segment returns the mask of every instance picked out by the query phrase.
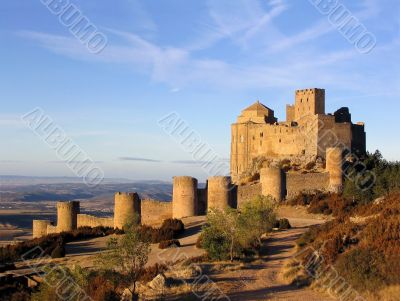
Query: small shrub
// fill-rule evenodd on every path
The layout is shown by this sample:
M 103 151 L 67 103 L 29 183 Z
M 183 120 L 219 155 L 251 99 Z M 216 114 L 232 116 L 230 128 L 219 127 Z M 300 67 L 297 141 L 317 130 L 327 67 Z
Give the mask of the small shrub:
M 284 230 L 291 229 L 292 227 L 288 219 L 286 218 L 282 218 L 284 219 L 280 219 L 278 223 L 278 227 L 277 228 L 281 229 L 279 230 Z
M 151 281 L 152 280 L 158 275 L 168 270 L 168 267 L 164 264 L 160 264 L 156 263 L 155 265 L 148 267 L 143 270 L 139 279 L 139 281 L 146 283 Z
M 196 241 L 196 247 L 200 249 L 204 248 L 203 247 L 203 236 L 204 235 L 200 234 Z
M 201 245 L 207 252 L 208 256 L 213 260 L 226 260 L 229 258 L 230 250 L 230 245 L 228 240 L 226 236 L 222 232 L 210 227 L 205 227 L 202 234 Z
M 164 249 L 174 247 L 179 247 L 181 246 L 179 240 L 173 239 L 174 240 L 170 240 L 162 241 L 160 242 L 158 247 L 160 248 L 158 249 Z
M 62 245 L 57 245 L 53 250 L 51 253 L 51 257 L 54 258 L 61 258 L 65 257 L 65 247 Z
M 96 275 L 91 279 L 86 290 L 86 292 L 91 298 L 91 300 L 96 301 L 101 301 L 105 300 L 110 301 L 118 301 L 121 299 L 120 298 L 115 291 L 115 288 L 113 283 L 108 279 L 102 275 Z
M 174 237 L 175 237 L 184 233 L 185 229 L 184 224 L 181 220 L 177 219 L 165 219 L 161 227 L 161 229 L 172 229 L 174 233 Z

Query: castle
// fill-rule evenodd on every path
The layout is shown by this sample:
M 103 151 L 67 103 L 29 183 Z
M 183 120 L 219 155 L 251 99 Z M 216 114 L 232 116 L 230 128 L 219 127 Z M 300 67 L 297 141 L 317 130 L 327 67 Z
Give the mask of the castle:
M 350 110 L 344 106 L 332 114 L 325 114 L 325 89 L 314 89 L 295 90 L 295 104 L 286 106 L 286 121 L 280 122 L 274 115 L 274 111 L 258 102 L 243 110 L 236 123 L 231 125 L 231 175 L 234 182 L 238 182 L 249 173 L 253 166 L 254 162 L 261 158 L 273 160 L 290 160 L 296 162 L 307 163 L 318 158 L 326 159 L 326 148 L 340 145 L 343 149 L 347 149 L 356 154 L 364 154 L 366 149 L 366 136 L 363 123 L 352 124 Z
M 366 137 L 363 123 L 352 124 L 348 108 L 341 108 L 333 114 L 325 114 L 325 91 L 321 89 L 296 90 L 295 105 L 287 105 L 287 120 L 279 123 L 274 115 L 274 111 L 258 102 L 244 110 L 232 126 L 231 176 L 213 176 L 208 178 L 205 188 L 199 188 L 197 179 L 189 176 L 173 177 L 173 191 L 172 202 L 166 202 L 150 200 L 141 200 L 137 193 L 115 192 L 114 207 L 114 217 L 102 218 L 80 213 L 80 203 L 75 201 L 57 203 L 57 226 L 46 220 L 33 220 L 33 237 L 37 238 L 50 234 L 71 231 L 83 226 L 94 227 L 99 226 L 112 227 L 121 229 L 125 224 L 132 221 L 135 215 L 139 216 L 142 224 L 154 225 L 167 218 L 181 218 L 206 214 L 210 208 L 223 209 L 227 207 L 238 208 L 258 195 L 270 196 L 278 202 L 294 197 L 303 192 L 323 191 L 340 192 L 343 188 L 343 165 L 347 154 L 361 154 L 365 152 L 366 144 Z M 255 161 L 262 164 L 256 166 L 257 179 L 249 181 L 241 181 L 253 169 Z M 314 167 L 319 160 L 319 168 Z M 282 166 L 285 161 L 286 169 Z M 310 162 L 312 167 L 308 168 Z

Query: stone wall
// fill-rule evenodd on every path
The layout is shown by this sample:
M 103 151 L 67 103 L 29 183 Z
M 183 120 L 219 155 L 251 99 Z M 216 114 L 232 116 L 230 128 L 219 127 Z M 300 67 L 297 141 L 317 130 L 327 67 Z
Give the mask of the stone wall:
M 245 203 L 251 200 L 255 197 L 262 194 L 262 187 L 261 183 L 254 183 L 252 184 L 246 185 L 242 185 L 237 187 L 237 208 L 241 208 L 241 206 Z
M 141 220 L 143 224 L 154 226 L 160 225 L 165 219 L 172 218 L 172 202 L 158 201 L 147 199 L 141 201 Z
M 57 226 L 52 225 L 48 225 L 47 228 L 47 235 L 52 234 L 58 233 L 57 228 Z
M 326 191 L 329 185 L 329 173 L 325 172 L 326 173 L 314 173 L 302 174 L 288 173 L 286 174 L 287 190 L 287 199 L 290 199 L 298 195 L 301 191 L 307 192 L 311 192 L 317 190 Z
M 51 223 L 49 220 L 33 220 L 33 225 L 32 230 L 33 234 L 33 238 L 39 238 L 47 235 L 47 227 L 52 224 Z
M 103 217 L 97 217 L 85 214 L 78 214 L 77 217 L 77 222 L 78 228 L 81 227 L 97 227 L 101 226 L 106 227 L 114 227 L 114 218 L 112 217 L 107 217 L 101 218 Z
M 207 188 L 199 188 L 197 191 L 198 204 L 197 213 L 199 215 L 205 215 L 207 208 L 207 202 L 208 204 L 207 197 L 207 192 L 208 192 Z

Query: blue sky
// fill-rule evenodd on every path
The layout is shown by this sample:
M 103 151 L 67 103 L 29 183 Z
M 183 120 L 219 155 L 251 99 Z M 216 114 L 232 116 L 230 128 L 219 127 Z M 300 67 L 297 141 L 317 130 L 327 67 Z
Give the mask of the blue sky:
M 340 1 L 376 39 L 376 46 L 367 54 L 360 53 L 316 7 L 306 0 L 167 0 L 70 1 L 108 38 L 108 44 L 101 53 L 93 54 L 78 40 L 40 0 L 20 0 L 0 2 L 0 142 L 0 174 L 9 174 L 43 176 L 73 176 L 72 172 L 65 166 L 51 149 L 20 121 L 20 116 L 37 107 L 42 108 L 104 171 L 106 177 L 122 177 L 134 179 L 157 179 L 170 180 L 173 175 L 189 174 L 204 179 L 207 175 L 198 164 L 190 162 L 191 156 L 159 127 L 157 121 L 172 111 L 178 112 L 214 151 L 223 159 L 229 158 L 230 138 L 230 126 L 242 109 L 257 100 L 274 109 L 278 118 L 284 121 L 286 104 L 292 103 L 295 89 L 317 87 L 326 89 L 327 112 L 332 112 L 342 106 L 350 107 L 354 121 L 366 121 L 368 151 L 380 149 L 386 158 L 399 161 L 398 119 L 400 108 L 400 45 L 399 30 L 400 2 L 393 0 Z

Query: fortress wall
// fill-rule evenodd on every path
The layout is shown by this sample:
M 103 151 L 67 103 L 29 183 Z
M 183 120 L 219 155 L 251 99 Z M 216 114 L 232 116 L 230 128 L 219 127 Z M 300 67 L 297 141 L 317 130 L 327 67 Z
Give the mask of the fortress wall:
M 208 201 L 207 208 L 208 210 L 212 208 L 219 209 L 223 210 L 231 205 L 231 197 L 230 199 L 231 191 L 231 178 L 223 176 L 216 176 L 208 178 L 208 195 L 207 199 Z
M 231 175 L 234 182 L 240 180 L 236 177 L 246 171 L 251 161 L 249 158 L 251 152 L 251 148 L 247 146 L 250 141 L 249 137 L 248 139 L 250 128 L 248 124 L 233 124 L 231 128 L 232 133 L 231 154 Z
M 301 132 L 301 128 L 297 126 L 288 126 L 284 124 L 276 125 L 269 125 L 269 124 L 261 127 L 257 127 L 252 131 L 250 132 L 252 136 L 250 140 L 250 148 L 252 157 L 260 156 L 261 155 L 271 157 L 281 157 L 295 155 L 301 155 L 305 149 L 305 143 L 307 142 Z M 308 135 L 306 139 L 311 139 Z
M 141 219 L 142 223 L 147 225 L 156 226 L 160 225 L 165 219 L 172 218 L 172 202 L 168 202 L 146 199 L 141 201 L 141 211 L 142 215 Z
M 365 153 L 366 147 L 366 138 L 365 127 L 363 123 L 358 123 L 360 124 L 356 124 L 352 125 L 352 150 L 356 152 L 357 153 L 361 153 L 361 154 Z
M 57 229 L 57 226 L 49 225 L 47 227 L 47 235 L 52 234 L 59 233 Z
M 232 124 L 232 130 L 231 161 L 231 172 L 233 182 L 237 183 L 241 174 L 245 173 L 252 163 L 252 159 L 261 156 L 273 158 L 289 158 L 293 156 L 317 156 L 318 152 L 318 146 L 317 142 L 318 136 L 318 117 L 321 115 L 314 115 L 300 121 L 298 126 L 291 126 L 287 124 L 254 124 L 250 125 L 246 124 Z M 338 130 L 340 138 L 348 132 L 339 130 Z
M 77 229 L 77 216 L 80 212 L 80 203 L 77 201 L 71 201 L 69 202 L 58 202 L 57 205 L 57 230 L 59 233 L 64 232 L 72 231 L 76 229 Z
M 261 169 L 260 174 L 260 181 L 262 185 L 262 195 L 266 196 L 271 195 L 276 201 L 280 202 L 285 198 L 286 194 L 286 177 L 284 172 L 279 168 L 271 167 Z
M 78 214 L 77 217 L 77 227 L 93 227 L 91 228 L 103 226 L 104 227 L 114 227 L 114 219 L 113 217 L 105 218 L 93 216 L 85 214 Z
M 261 183 L 256 183 L 254 184 L 253 184 L 237 186 L 237 208 L 239 209 L 247 202 L 252 200 L 256 197 L 262 194 L 262 187 Z
M 286 173 L 287 189 L 287 200 L 296 197 L 299 193 L 303 192 L 311 192 L 317 190 L 326 191 L 329 185 L 329 173 L 312 173 L 304 174 L 290 173 Z
M 198 205 L 197 212 L 198 215 L 205 215 L 206 213 L 208 200 L 207 202 L 208 192 L 207 185 L 206 188 L 202 188 L 197 190 Z
M 331 115 L 322 115 L 324 116 L 319 116 L 320 120 L 320 128 L 318 140 L 318 145 L 320 146 L 318 150 L 318 155 L 326 159 L 326 149 L 329 147 L 334 147 L 339 146 L 343 148 L 351 149 L 352 137 L 352 123 L 335 123 L 335 116 Z
M 173 191 L 172 212 L 174 218 L 179 218 L 193 216 L 197 215 L 198 203 L 197 193 L 198 183 L 197 179 L 191 177 L 185 176 L 173 177 Z
M 131 193 L 117 192 L 115 193 L 114 208 L 114 227 L 121 229 L 128 223 L 134 222 L 136 216 L 141 217 L 141 199 L 137 193 Z
M 49 220 L 33 220 L 33 228 L 32 226 L 33 239 L 42 237 L 47 235 L 47 227 L 52 224 L 51 223 Z

